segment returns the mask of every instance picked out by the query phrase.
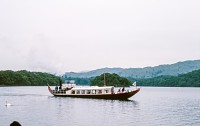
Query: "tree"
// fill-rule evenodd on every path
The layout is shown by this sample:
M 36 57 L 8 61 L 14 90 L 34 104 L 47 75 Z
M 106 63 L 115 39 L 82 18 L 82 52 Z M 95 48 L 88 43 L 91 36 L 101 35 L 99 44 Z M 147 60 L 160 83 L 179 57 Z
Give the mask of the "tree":
M 104 77 L 104 74 L 101 74 L 101 75 L 94 78 L 90 81 L 90 85 L 93 86 L 97 86 L 95 85 L 100 86 L 104 86 L 104 85 L 104 78 L 105 80 L 107 86 L 123 87 L 129 87 L 131 85 L 131 81 L 130 81 L 127 79 L 123 77 L 121 77 L 118 75 L 114 73 L 113 74 L 107 73 L 105 73 L 105 78 Z

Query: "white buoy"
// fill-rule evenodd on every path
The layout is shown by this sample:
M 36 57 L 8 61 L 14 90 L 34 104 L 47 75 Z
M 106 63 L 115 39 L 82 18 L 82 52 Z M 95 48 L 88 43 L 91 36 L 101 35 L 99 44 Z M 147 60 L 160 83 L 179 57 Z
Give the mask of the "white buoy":
M 6 101 L 6 105 L 4 106 L 11 106 L 11 104 Z

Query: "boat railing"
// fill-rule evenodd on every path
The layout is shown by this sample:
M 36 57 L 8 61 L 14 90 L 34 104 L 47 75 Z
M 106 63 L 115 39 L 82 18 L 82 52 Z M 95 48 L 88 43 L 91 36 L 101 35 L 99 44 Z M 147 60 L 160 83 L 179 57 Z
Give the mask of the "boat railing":
M 66 94 L 66 90 L 53 90 L 53 93 L 58 94 Z
M 72 88 L 76 87 L 76 84 L 72 83 L 68 83 L 66 84 L 65 82 L 63 85 L 62 83 L 62 88 Z

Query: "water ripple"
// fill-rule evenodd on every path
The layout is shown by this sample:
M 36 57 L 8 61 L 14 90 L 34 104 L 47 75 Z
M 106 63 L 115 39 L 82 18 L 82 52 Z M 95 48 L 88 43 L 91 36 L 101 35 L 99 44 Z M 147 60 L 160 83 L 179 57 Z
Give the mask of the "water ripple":
M 47 126 L 58 125 L 62 126 L 65 125 L 88 126 L 112 126 L 125 126 L 129 125 L 144 126 L 153 126 L 157 125 L 162 126 L 167 126 L 171 125 L 176 126 L 186 126 L 190 125 L 195 126 L 200 126 L 200 88 L 165 88 L 143 87 L 141 91 L 129 100 L 125 101 L 115 100 L 87 99 L 73 98 L 69 98 L 55 97 L 49 94 L 46 87 L 14 87 L 16 88 L 9 87 L 9 89 L 5 87 L 0 89 L 3 92 L 0 92 L 0 126 L 8 126 L 13 120 L 17 120 L 23 125 L 32 125 Z M 5 107 L 5 101 L 12 102 L 13 106 Z

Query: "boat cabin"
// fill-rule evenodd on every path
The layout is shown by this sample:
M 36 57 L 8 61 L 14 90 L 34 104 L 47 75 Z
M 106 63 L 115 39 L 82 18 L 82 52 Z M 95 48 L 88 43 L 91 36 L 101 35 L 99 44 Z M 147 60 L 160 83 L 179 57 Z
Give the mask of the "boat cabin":
M 87 87 L 83 86 L 85 87 L 76 87 L 73 85 L 74 86 L 68 85 L 69 86 L 65 85 L 65 88 L 62 88 L 62 90 L 57 90 L 59 91 L 53 90 L 53 93 L 60 94 L 75 95 L 95 95 L 110 94 L 114 94 L 114 88 L 113 86 L 103 87 L 93 86 Z
M 81 95 L 97 95 L 106 94 L 110 94 L 114 93 L 114 87 L 110 86 L 111 87 L 104 87 L 92 86 L 90 87 L 79 87 L 73 88 L 70 90 L 66 91 L 66 94 Z

